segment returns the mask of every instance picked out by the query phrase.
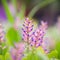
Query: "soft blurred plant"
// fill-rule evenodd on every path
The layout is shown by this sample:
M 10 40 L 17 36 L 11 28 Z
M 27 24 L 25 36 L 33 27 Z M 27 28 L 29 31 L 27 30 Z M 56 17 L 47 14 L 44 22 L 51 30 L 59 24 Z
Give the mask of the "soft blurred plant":
M 47 27 L 42 22 L 42 25 L 39 27 L 32 33 L 32 35 L 29 34 L 26 34 L 26 30 L 23 31 L 24 32 L 24 41 L 27 42 L 28 44 L 31 45 L 31 47 L 35 46 L 34 47 L 38 47 L 41 46 L 42 43 L 43 41 L 43 38 L 45 34 L 45 28 Z M 14 43 L 19 42 L 21 40 L 21 36 L 19 35 L 19 32 L 15 29 L 16 28 L 16 26 L 12 27 L 10 29 L 9 28 L 6 35 L 7 36 L 7 45 L 9 45 L 9 48 L 11 45 L 14 45 L 15 46 Z M 49 0 L 41 0 L 41 3 L 40 0 L 39 1 L 37 1 L 39 3 L 35 4 L 35 6 L 29 11 L 29 14 L 27 14 L 28 17 L 32 18 L 39 9 L 51 3 L 56 1 L 56 0 L 51 0 L 49 1 Z M 7 0 L 2 0 L 2 4 L 3 4 L 8 20 L 8 21 L 12 23 L 12 26 L 14 24 L 14 18 L 13 15 L 11 13 L 9 8 L 7 2 L 6 2 Z M 60 59 L 60 45 L 59 45 L 60 43 L 57 43 L 57 45 L 56 45 L 56 50 L 49 52 L 49 54 L 48 54 L 49 58 L 57 58 Z M 31 54 L 28 54 L 28 56 L 26 57 L 26 59 L 23 60 L 29 60 L 30 59 L 30 60 L 42 60 L 39 58 L 40 56 L 37 55 L 36 53 L 31 53 Z M 25 4 L 22 4 L 22 7 L 21 9 L 20 12 L 15 15 L 19 15 L 22 20 L 25 17 L 25 12 L 26 12 L 26 6 L 29 6 Z M 31 27 L 28 27 L 28 24 L 27 27 L 25 27 L 27 25 L 25 24 L 24 28 L 25 27 L 24 29 L 28 29 L 29 28 L 31 31 L 28 31 L 31 32 L 33 27 L 32 25 L 30 25 Z M 4 50 L 5 49 L 5 43 L 2 44 L 3 47 L 4 47 L 3 50 L 0 51 L 0 54 L 2 54 L 2 52 L 1 51 L 3 51 L 4 50 L 4 53 L 3 54 L 5 55 L 5 54 L 7 50 Z M 16 9 L 16 0 L 12 0 L 12 2 L 14 5 Z M 18 52 L 19 50 L 16 49 L 15 47 L 14 47 L 12 52 L 17 51 Z M 27 1 L 28 5 L 32 0 Z M 6 57 L 9 57 L 10 55 L 8 54 L 6 55 Z M 26 39 L 27 37 L 29 37 L 29 39 Z M 15 53 L 11 54 L 14 55 L 14 54 L 16 55 Z M 44 49 L 46 51 L 46 47 Z M 32 48 L 32 50 L 36 50 Z M 20 49 L 19 45 L 17 44 Z M 22 56 L 22 53 L 20 57 Z M 1 49 L 1 46 L 0 46 Z M 29 22 L 29 20 L 28 21 Z M 31 39 L 29 40 L 29 39 Z M 5 60 L 3 59 L 3 60 Z M 10 60 L 8 59 L 8 60 Z M 35 1 L 35 0 L 34 0 Z M 29 2 L 29 3 L 28 2 Z M 27 23 L 27 22 L 26 23 Z M 30 24 L 30 23 L 29 23 Z M 44 26 L 44 27 L 43 26 Z M 51 32 L 50 32 L 51 33 Z M 55 33 L 55 32 L 54 33 Z M 41 34 L 41 35 L 40 34 Z M 40 35 L 40 36 L 39 36 Z M 55 38 L 55 37 L 54 37 Z M 26 40 L 25 39 L 26 39 Z M 27 41 L 28 41 L 28 42 Z M 23 50 L 22 50 L 23 51 Z M 33 56 L 34 55 L 34 56 Z M 47 59 L 46 60 L 47 60 Z
M 8 42 L 9 46 L 13 46 L 12 45 L 14 46 L 14 43 L 17 42 L 21 41 L 21 35 L 20 37 L 19 32 L 12 27 L 7 31 L 6 38 L 7 36 L 7 44 Z
M 32 37 L 31 46 L 33 46 L 38 47 L 42 45 L 43 39 L 46 33 L 47 25 L 47 23 L 42 21 L 41 20 L 41 25 L 33 32 Z
M 23 38 L 24 42 L 28 43 L 27 44 L 27 50 L 29 50 L 29 46 L 31 42 L 32 33 L 33 27 L 32 21 L 30 20 L 28 19 L 30 18 L 26 18 L 24 23 L 23 26 L 22 30 L 23 36 L 22 40 Z
M 24 22 L 22 30 L 23 32 L 23 39 L 24 41 L 32 46 L 38 47 L 39 45 L 40 47 L 43 41 L 43 38 L 46 32 L 47 27 L 47 23 L 46 23 L 42 21 L 40 26 L 33 32 L 32 33 L 33 29 L 33 25 L 31 21 L 29 21 L 29 18 L 26 18 L 25 22 Z
M 20 27 L 19 23 L 20 25 L 20 21 L 19 17 L 16 17 L 14 24 L 13 23 L 12 27 L 9 28 L 6 34 L 7 42 L 8 44 L 9 42 L 9 46 L 11 46 L 15 44 L 13 43 L 20 42 L 22 39 L 20 33 L 22 32 L 19 32 L 19 27 L 20 29 L 19 25 Z
M 47 55 L 49 58 L 50 59 L 55 59 L 60 60 L 60 41 L 56 43 L 56 48 L 47 54 Z
M 7 48 L 5 38 L 5 33 L 1 24 L 0 25 L 0 56 L 1 54 L 4 58 L 5 60 L 5 56 L 7 52 Z
M 22 60 L 23 55 L 24 57 L 24 53 L 25 45 L 22 43 L 15 43 L 14 49 L 13 47 L 11 50 L 11 52 L 12 60 Z
M 43 47 L 42 46 L 43 39 L 46 33 L 47 25 L 47 23 L 42 21 L 40 26 L 33 32 L 33 27 L 32 23 L 29 18 L 26 18 L 24 23 L 23 26 L 22 30 L 23 32 L 23 41 L 28 44 L 26 45 L 28 46 L 27 49 L 28 50 L 30 51 L 27 51 L 27 54 L 26 59 L 24 57 L 23 60 L 28 60 L 30 59 L 34 60 L 32 59 L 39 60 L 42 58 L 35 54 L 38 53 L 36 51 L 38 50 L 36 50 L 39 46 Z M 36 55 L 35 59 L 34 56 L 32 58 L 32 54 L 33 55 Z M 28 49 L 30 48 L 31 50 Z

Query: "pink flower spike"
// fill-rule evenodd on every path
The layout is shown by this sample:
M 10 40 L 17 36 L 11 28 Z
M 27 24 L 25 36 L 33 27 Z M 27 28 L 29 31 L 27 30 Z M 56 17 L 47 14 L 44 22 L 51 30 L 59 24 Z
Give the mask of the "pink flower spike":
M 41 25 L 33 32 L 32 33 L 33 27 L 32 21 L 29 20 L 29 18 L 26 18 L 24 23 L 23 26 L 22 30 L 23 32 L 23 40 L 30 46 L 32 46 L 36 48 L 37 47 L 41 46 L 43 42 L 43 39 L 46 33 L 47 28 L 48 26 L 47 27 L 47 22 L 41 21 Z M 27 47 L 27 49 L 28 49 L 28 48 Z
M 37 47 L 42 45 L 43 39 L 46 32 L 47 27 L 47 23 L 42 21 L 40 26 L 34 31 L 36 32 L 33 32 L 31 40 L 31 46 L 33 46 Z
M 11 55 L 13 60 L 21 60 L 22 59 L 25 47 L 25 44 L 21 43 L 15 43 L 15 48 L 12 48 L 11 51 Z
M 28 43 L 30 42 L 30 39 L 32 35 L 31 36 L 32 29 L 33 31 L 33 26 L 32 21 L 28 18 L 26 18 L 24 23 L 23 26 L 22 30 L 23 34 L 23 40 Z

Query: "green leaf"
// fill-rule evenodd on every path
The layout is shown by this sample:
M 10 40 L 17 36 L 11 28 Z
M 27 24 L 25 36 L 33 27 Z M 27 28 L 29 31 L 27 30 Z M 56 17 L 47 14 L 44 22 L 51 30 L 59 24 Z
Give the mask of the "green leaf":
M 19 35 L 19 32 L 12 27 L 12 28 L 9 29 L 6 35 L 7 39 L 7 43 L 11 45 L 14 45 L 15 42 L 17 42 L 21 41 L 21 35 Z
M 29 54 L 25 57 L 21 60 L 42 60 L 42 58 L 36 54 L 32 53 Z
M 56 49 L 58 52 L 58 57 L 60 60 L 60 41 L 58 41 L 56 45 Z
M 48 55 L 49 58 L 58 58 L 58 54 L 57 50 L 53 50 L 55 51 L 51 51 Z
M 2 49 L 0 47 L 0 55 L 2 55 Z
M 14 23 L 14 19 L 11 13 L 10 12 L 8 5 L 6 0 L 2 0 L 2 3 L 4 7 L 7 17 L 9 22 Z
M 8 48 L 6 48 L 2 50 L 2 55 L 5 55 L 7 52 Z
M 9 53 L 8 52 L 5 56 L 5 60 L 12 60 L 12 59 Z
M 3 60 L 3 58 L 1 54 L 0 56 L 0 60 Z
M 1 48 L 0 49 L 0 55 L 5 55 L 7 52 L 8 48 L 7 47 L 5 48 L 6 45 L 4 44 L 0 45 L 3 47 Z

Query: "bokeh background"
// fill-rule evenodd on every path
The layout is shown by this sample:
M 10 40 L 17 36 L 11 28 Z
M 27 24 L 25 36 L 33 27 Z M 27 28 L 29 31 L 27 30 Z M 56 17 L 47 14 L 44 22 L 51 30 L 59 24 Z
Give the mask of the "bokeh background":
M 24 21 L 25 17 L 29 17 L 29 18 L 33 19 L 33 21 L 36 26 L 35 27 L 40 25 L 41 23 L 41 21 L 43 21 L 47 22 L 48 26 L 48 30 L 46 36 L 47 37 L 49 37 L 49 39 L 47 39 L 47 43 L 48 42 L 46 46 L 47 48 L 48 46 L 50 51 L 51 51 L 55 49 L 56 45 L 59 41 L 60 42 L 60 0 L 0 0 L 0 22 L 3 26 L 5 31 L 7 32 L 9 28 L 13 25 L 14 25 L 14 23 L 18 24 L 16 25 L 21 27 L 18 27 L 21 29 L 23 21 Z M 57 45 L 58 49 L 59 48 L 58 50 L 57 48 L 58 53 L 60 53 L 60 50 L 59 52 L 60 47 L 60 43 Z M 55 53 L 57 52 L 52 52 L 54 53 L 50 53 L 54 56 L 57 55 Z M 60 59 L 60 54 L 59 57 Z
M 2 2 L 2 0 L 0 0 L 0 21 L 7 21 L 8 20 L 8 16 L 7 15 L 8 13 L 7 13 L 8 11 L 6 11 L 8 9 L 11 15 L 13 16 L 14 19 L 17 15 L 19 15 L 20 12 L 21 12 L 21 9 L 23 12 L 22 12 L 23 14 L 22 15 L 24 14 L 25 16 L 29 16 L 33 18 L 38 21 L 39 24 L 40 20 L 48 21 L 48 23 L 50 27 L 52 25 L 55 24 L 55 22 L 57 22 L 57 18 L 60 15 L 60 0 L 50 0 L 49 2 L 48 0 L 6 0 L 5 2 L 4 1 Z M 22 8 L 23 5 L 25 6 Z M 6 3 L 7 3 L 7 6 L 6 6 Z M 7 2 L 5 3 L 5 2 Z M 7 7 L 9 7 L 7 8 Z M 5 3 L 5 4 L 4 3 Z M 24 12 L 24 13 L 23 13 Z

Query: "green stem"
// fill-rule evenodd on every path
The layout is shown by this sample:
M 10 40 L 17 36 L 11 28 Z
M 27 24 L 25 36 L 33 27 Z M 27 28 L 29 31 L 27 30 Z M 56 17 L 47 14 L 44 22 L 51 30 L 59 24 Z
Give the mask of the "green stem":
M 3 55 L 3 60 L 5 60 L 5 55 Z
M 2 3 L 6 13 L 7 17 L 9 21 L 9 22 L 14 23 L 14 19 L 11 13 L 10 12 L 8 5 L 6 0 L 2 0 Z
M 32 18 L 39 9 L 51 3 L 57 1 L 55 0 L 47 0 L 43 1 L 41 3 L 39 2 L 31 11 L 28 16 L 31 18 Z

